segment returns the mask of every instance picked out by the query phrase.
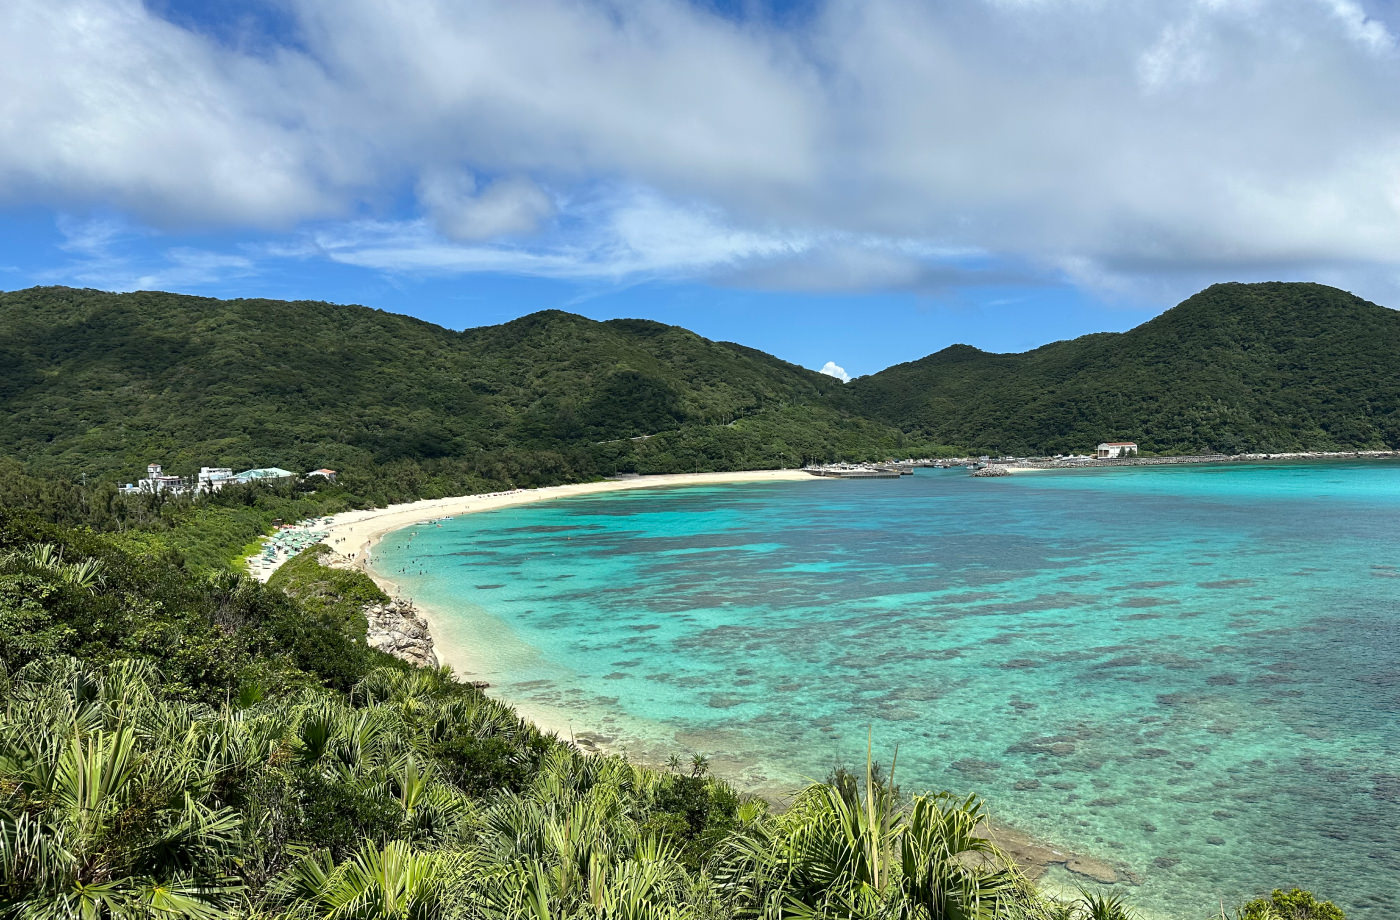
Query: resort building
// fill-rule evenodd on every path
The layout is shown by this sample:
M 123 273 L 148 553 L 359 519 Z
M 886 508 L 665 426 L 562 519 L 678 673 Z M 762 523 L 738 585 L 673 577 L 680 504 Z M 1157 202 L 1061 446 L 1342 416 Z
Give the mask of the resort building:
M 197 477 L 196 492 L 211 494 L 218 491 L 234 480 L 232 468 L 216 468 L 202 467 Z
M 164 475 L 162 465 L 156 463 L 148 464 L 148 476 L 134 483 L 128 483 L 122 491 L 130 493 L 154 494 L 158 493 L 173 494 L 182 494 L 185 490 L 185 484 L 181 477 Z
M 292 478 L 296 478 L 296 474 L 280 468 L 263 468 L 245 471 L 237 474 L 232 477 L 235 482 L 244 483 L 258 481 L 269 481 Z
M 322 469 L 314 470 L 307 474 L 306 478 L 319 477 L 324 478 L 330 481 L 334 482 L 338 473 L 332 469 Z
M 1095 454 L 1095 459 L 1118 459 L 1138 455 L 1138 445 L 1133 442 L 1106 442 L 1098 444 Z
M 128 494 L 153 494 L 182 495 L 193 490 L 194 494 L 212 494 L 233 483 L 266 482 L 297 478 L 295 473 L 279 468 L 266 468 L 254 469 L 235 474 L 231 468 L 202 467 L 193 483 L 180 476 L 165 475 L 161 464 L 153 463 L 148 465 L 147 476 L 143 479 L 125 485 L 121 491 Z M 322 476 L 333 481 L 336 475 L 335 471 L 327 469 L 315 471 L 307 476 Z

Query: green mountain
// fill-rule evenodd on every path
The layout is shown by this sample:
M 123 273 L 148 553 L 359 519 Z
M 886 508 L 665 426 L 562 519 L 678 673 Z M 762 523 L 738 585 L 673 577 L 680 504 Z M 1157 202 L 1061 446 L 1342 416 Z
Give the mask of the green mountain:
M 852 382 L 846 394 L 857 411 L 931 440 L 1017 454 L 1087 450 L 1102 440 L 1135 440 L 1148 452 L 1170 453 L 1400 448 L 1400 314 L 1327 286 L 1305 283 L 1217 284 L 1129 332 L 1097 334 L 1050 344 L 1022 354 L 989 354 L 961 344 Z
M 1023 354 L 995 355 L 960 344 L 845 385 L 742 345 L 707 340 L 687 330 L 644 320 L 595 321 L 553 310 L 462 333 L 365 307 L 48 288 L 0 293 L 0 454 L 39 472 L 131 479 L 151 460 L 187 474 L 200 466 L 334 468 L 385 483 L 378 493 L 361 479 L 361 493 L 387 498 L 456 493 L 503 484 L 529 486 L 621 472 L 665 472 L 795 465 L 811 460 L 872 458 L 938 451 L 937 445 L 1011 453 L 1082 451 L 1105 439 L 1134 439 L 1149 453 L 1400 448 L 1400 314 L 1321 284 L 1216 284 L 1135 330 L 1054 343 Z
M 119 294 L 51 287 L 0 294 L 0 411 L 6 419 L 0 451 L 40 470 L 132 477 L 152 460 L 185 474 L 200 466 L 364 469 L 402 462 L 440 466 L 475 462 L 463 475 L 519 484 L 524 469 L 554 479 L 632 470 L 654 472 L 749 465 L 794 465 L 808 458 L 884 451 L 899 438 L 893 428 L 851 420 L 828 398 L 840 383 L 744 346 L 711 341 L 678 327 L 642 320 L 598 322 L 559 311 L 539 312 L 505 324 L 457 332 L 411 318 L 357 306 L 259 300 L 220 300 L 154 292 Z

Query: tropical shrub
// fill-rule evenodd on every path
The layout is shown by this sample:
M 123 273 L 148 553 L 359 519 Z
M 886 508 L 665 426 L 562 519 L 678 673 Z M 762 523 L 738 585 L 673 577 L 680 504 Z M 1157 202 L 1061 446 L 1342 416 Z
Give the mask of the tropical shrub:
M 1311 892 L 1295 888 L 1288 890 L 1274 890 L 1270 896 L 1257 898 L 1244 905 L 1237 913 L 1238 920 L 1344 920 L 1343 911 L 1330 901 L 1318 901 Z

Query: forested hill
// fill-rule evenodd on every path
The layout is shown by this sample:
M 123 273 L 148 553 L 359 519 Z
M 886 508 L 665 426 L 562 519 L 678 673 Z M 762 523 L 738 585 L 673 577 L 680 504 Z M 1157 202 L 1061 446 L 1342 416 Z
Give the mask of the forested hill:
M 893 429 L 848 419 L 824 398 L 839 382 L 745 347 L 714 342 L 677 327 L 641 320 L 594 321 L 559 311 L 539 312 L 502 325 L 458 332 L 374 309 L 318 303 L 212 299 L 153 292 L 122 294 L 52 287 L 0 294 L 0 456 L 11 455 L 40 470 L 132 477 L 153 460 L 186 475 L 201 466 L 363 469 L 396 463 L 471 463 L 482 481 L 529 484 L 623 470 L 664 471 L 798 463 L 840 449 L 869 453 L 892 449 L 898 438 Z
M 1143 450 L 1164 453 L 1400 448 L 1400 314 L 1331 287 L 1303 282 L 1213 285 L 1156 318 L 1123 334 L 1103 333 L 1055 343 L 1021 354 L 989 354 L 961 344 L 852 382 L 846 393 L 861 412 L 932 440 L 1015 454 L 1085 450 L 1102 440 L 1135 440 Z
M 34 471 L 130 480 L 153 460 L 187 476 L 200 466 L 348 469 L 387 484 L 381 497 L 458 493 L 501 484 L 528 486 L 608 474 L 750 468 L 932 452 L 939 447 L 1012 453 L 1082 451 L 1105 439 L 1132 439 L 1153 453 L 1400 447 L 1400 314 L 1320 284 L 1216 284 L 1135 330 L 1054 343 L 1024 354 L 994 355 L 961 344 L 845 385 L 742 345 L 710 341 L 678 327 L 642 320 L 595 321 L 553 310 L 462 333 L 365 307 L 49 288 L 0 293 L 0 458 L 12 457 Z

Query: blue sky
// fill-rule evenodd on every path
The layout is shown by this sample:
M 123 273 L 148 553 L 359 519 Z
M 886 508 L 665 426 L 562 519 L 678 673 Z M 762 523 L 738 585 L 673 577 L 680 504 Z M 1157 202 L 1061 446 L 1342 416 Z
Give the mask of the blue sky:
M 1393 5 L 1362 0 L 1038 0 L 817 0 L 779 4 L 748 0 L 508 0 L 384 2 L 295 0 L 10 0 L 0 14 L 0 288 L 50 284 L 362 303 L 462 329 L 553 307 L 597 317 L 645 316 L 750 345 L 816 369 L 831 361 L 857 376 L 961 342 L 1000 352 L 1138 324 L 1215 280 L 1317 280 L 1400 306 L 1400 56 Z

